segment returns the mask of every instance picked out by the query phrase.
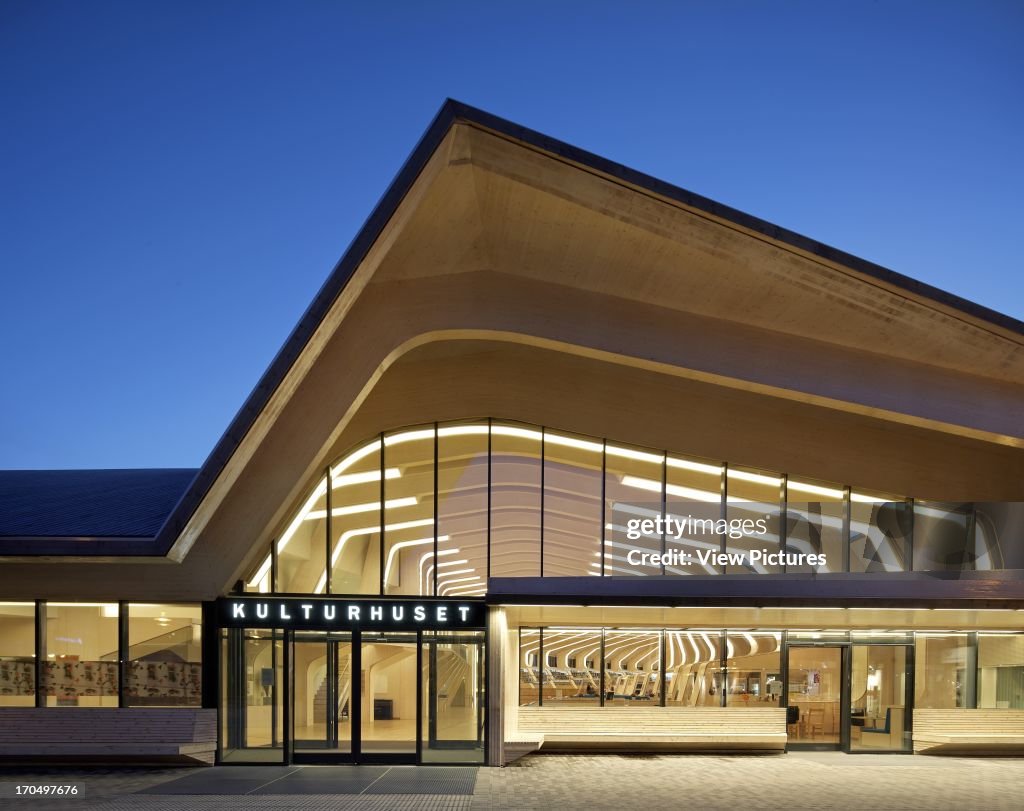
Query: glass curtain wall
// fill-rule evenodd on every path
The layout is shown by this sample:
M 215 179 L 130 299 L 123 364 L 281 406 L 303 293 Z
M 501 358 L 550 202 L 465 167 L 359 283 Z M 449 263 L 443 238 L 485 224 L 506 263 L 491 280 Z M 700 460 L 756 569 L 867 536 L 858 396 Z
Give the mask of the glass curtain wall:
M 270 547 L 272 552 L 257 555 L 243 584 L 245 591 L 352 595 L 447 596 L 484 594 L 487 577 L 697 575 L 726 573 L 963 571 L 994 569 L 1024 561 L 1004 539 L 1017 537 L 1024 528 L 1024 504 L 913 502 L 903 497 L 813 479 L 642 449 L 547 428 L 494 420 L 444 423 L 389 432 L 354 449 L 316 480 Z M 734 556 L 725 565 L 707 555 L 724 551 Z
M 782 696 L 781 632 L 688 629 L 519 628 L 519 706 L 706 706 L 779 707 Z

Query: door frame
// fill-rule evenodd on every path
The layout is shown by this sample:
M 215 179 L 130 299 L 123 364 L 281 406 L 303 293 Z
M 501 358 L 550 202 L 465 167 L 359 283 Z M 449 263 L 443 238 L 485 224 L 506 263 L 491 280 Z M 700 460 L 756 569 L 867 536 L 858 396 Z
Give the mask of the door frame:
M 847 747 L 843 751 L 849 754 L 913 754 L 913 715 L 915 691 L 915 661 L 916 641 L 896 640 L 890 641 L 865 639 L 848 642 L 851 650 L 848 679 L 852 687 L 852 646 L 895 647 L 901 647 L 905 649 L 904 667 L 905 671 L 904 718 L 904 734 L 908 736 L 909 745 L 903 749 L 851 749 L 848 733 Z M 851 708 L 847 707 L 848 717 Z
M 905 648 L 905 690 L 904 703 L 905 733 L 912 737 L 915 669 L 914 664 L 915 645 L 913 641 L 899 640 L 838 640 L 783 642 L 784 655 L 783 682 L 784 707 L 789 708 L 789 682 L 790 668 L 789 649 L 794 648 L 839 648 L 841 652 L 840 716 L 839 744 L 822 744 L 787 742 L 787 750 L 802 751 L 840 751 L 847 754 L 913 754 L 912 745 L 904 749 L 852 749 L 851 744 L 851 731 L 852 651 L 854 646 L 881 646 Z
M 331 648 L 341 640 L 330 640 L 330 633 L 285 630 L 285 645 L 288 665 L 285 672 L 286 694 L 286 763 L 300 765 L 361 764 L 415 765 L 420 762 L 422 745 L 420 729 L 422 714 L 422 651 L 423 639 L 421 631 L 388 632 L 368 631 L 367 636 L 377 637 L 383 634 L 406 637 L 406 645 L 415 639 L 416 653 L 416 716 L 414 720 L 415 752 L 363 753 L 362 748 L 362 705 L 363 701 L 362 654 L 364 632 L 360 630 L 346 631 L 350 636 L 352 649 L 351 684 L 349 700 L 351 743 L 349 752 L 331 751 L 295 751 L 294 706 L 296 678 L 294 667 L 294 644 L 311 638 L 316 633 L 325 634 L 330 667 Z

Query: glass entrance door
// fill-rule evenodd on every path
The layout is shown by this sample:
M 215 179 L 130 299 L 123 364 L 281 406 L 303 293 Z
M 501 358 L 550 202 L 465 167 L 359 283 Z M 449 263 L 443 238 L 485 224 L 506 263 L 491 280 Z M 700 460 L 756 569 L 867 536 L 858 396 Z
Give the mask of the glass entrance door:
M 389 762 L 415 762 L 417 753 L 417 740 L 419 649 L 416 634 L 384 633 L 371 635 L 364 633 L 361 637 L 361 670 L 359 682 L 361 690 L 361 760 L 366 761 L 381 760 Z
M 373 632 L 344 633 L 295 631 L 289 633 L 289 686 L 281 691 L 290 696 L 290 712 L 285 715 L 291 743 L 272 752 L 279 761 L 302 763 L 485 763 L 485 636 L 483 632 Z
M 353 642 L 350 634 L 318 632 L 295 634 L 292 658 L 293 697 L 292 710 L 293 750 L 296 760 L 324 760 L 323 755 L 333 755 L 332 760 L 348 760 L 353 752 L 352 722 L 353 710 Z
M 850 752 L 909 751 L 911 742 L 908 708 L 912 705 L 910 692 L 912 679 L 907 676 L 912 655 L 911 649 L 904 645 L 882 644 L 855 644 L 851 645 L 850 712 Z
M 789 744 L 797 748 L 840 748 L 843 742 L 842 727 L 842 712 L 844 689 L 843 646 L 812 646 L 804 647 L 790 645 L 788 655 L 788 707 L 797 709 L 795 720 L 792 715 L 787 719 L 795 722 L 788 724 Z
M 424 633 L 421 683 L 423 692 L 422 762 L 483 763 L 485 734 L 485 667 L 483 634 L 467 632 L 435 635 Z

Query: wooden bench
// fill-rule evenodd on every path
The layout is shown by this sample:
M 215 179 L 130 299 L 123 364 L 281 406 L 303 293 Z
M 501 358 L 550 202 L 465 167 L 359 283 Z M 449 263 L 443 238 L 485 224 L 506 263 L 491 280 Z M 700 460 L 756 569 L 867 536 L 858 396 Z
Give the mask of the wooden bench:
M 0 761 L 9 763 L 44 762 L 86 762 L 178 763 L 189 765 L 213 765 L 217 743 L 216 710 L 193 708 L 107 708 L 55 707 L 51 708 L 0 708 Z
M 671 751 L 691 752 L 784 751 L 787 739 L 784 708 L 659 707 L 655 706 L 620 707 L 570 706 L 519 707 L 517 736 L 540 735 L 543 751 L 569 751 L 594 750 L 614 752 Z
M 913 741 L 915 753 L 938 754 L 1024 755 L 1024 710 L 996 709 L 916 709 L 913 715 Z

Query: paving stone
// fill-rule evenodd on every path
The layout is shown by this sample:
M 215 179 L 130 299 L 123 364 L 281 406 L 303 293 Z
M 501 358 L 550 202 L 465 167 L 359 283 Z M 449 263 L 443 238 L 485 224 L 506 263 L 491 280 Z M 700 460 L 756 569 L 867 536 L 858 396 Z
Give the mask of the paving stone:
M 14 799 L 10 794 L 0 794 L 0 809 L 88 809 L 94 811 L 318 811 L 326 809 L 365 811 L 560 811 L 577 808 L 598 811 L 698 809 L 702 811 L 989 811 L 1022 811 L 1024 804 L 1024 759 L 951 758 L 903 755 L 846 755 L 838 753 L 794 753 L 767 757 L 721 756 L 572 756 L 533 755 L 505 769 L 479 768 L 472 795 L 440 793 L 454 786 L 424 769 L 424 793 L 278 794 L 163 795 L 136 793 L 193 772 L 203 772 L 204 780 L 216 774 L 212 769 L 0 770 L 0 784 L 78 783 L 83 789 L 79 797 Z M 413 768 L 395 769 L 403 791 L 414 785 Z M 329 782 L 316 774 L 311 774 L 305 784 Z M 242 789 L 244 780 L 227 780 Z M 241 771 L 247 767 L 223 767 Z

